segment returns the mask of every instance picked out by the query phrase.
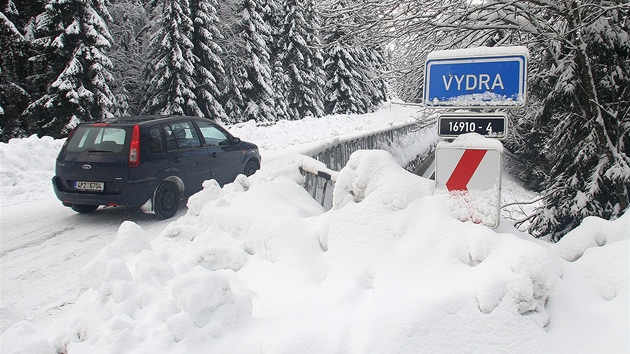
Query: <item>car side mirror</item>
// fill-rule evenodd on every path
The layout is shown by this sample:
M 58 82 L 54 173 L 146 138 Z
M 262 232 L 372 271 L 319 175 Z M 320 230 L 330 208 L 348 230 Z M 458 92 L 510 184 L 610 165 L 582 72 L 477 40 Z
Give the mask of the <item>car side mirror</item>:
M 232 137 L 232 144 L 237 144 L 241 142 L 241 139 L 237 137 Z

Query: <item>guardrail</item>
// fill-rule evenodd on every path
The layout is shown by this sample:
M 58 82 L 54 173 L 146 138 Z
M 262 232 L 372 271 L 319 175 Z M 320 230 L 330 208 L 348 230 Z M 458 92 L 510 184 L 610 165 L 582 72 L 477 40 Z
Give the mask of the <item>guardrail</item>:
M 417 122 L 399 127 L 348 141 L 342 141 L 338 144 L 329 148 L 312 157 L 317 160 L 325 163 L 328 168 L 338 171 L 342 169 L 347 163 L 352 153 L 358 150 L 364 150 L 379 149 L 410 132 L 419 130 Z
M 384 130 L 370 135 L 357 138 L 349 138 L 345 140 L 341 139 L 337 144 L 313 155 L 313 158 L 321 162 L 332 171 L 340 171 L 348 162 L 351 154 L 358 150 L 382 149 L 408 135 L 425 129 L 435 123 L 433 122 L 429 123 L 421 122 L 412 122 L 398 127 Z M 332 206 L 332 195 L 334 180 L 331 174 L 325 171 L 314 171 L 308 168 L 301 168 L 300 171 L 305 177 L 305 188 L 311 195 L 316 200 L 328 211 Z M 417 155 L 403 166 L 408 171 L 413 172 L 417 170 L 422 161 L 430 155 L 435 147 L 435 143 L 427 150 Z

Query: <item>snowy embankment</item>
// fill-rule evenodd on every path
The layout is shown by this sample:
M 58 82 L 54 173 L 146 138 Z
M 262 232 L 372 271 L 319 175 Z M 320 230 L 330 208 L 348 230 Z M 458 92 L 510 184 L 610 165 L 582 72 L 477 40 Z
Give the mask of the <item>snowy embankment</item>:
M 46 137 L 39 138 L 35 135 L 24 139 L 13 139 L 7 144 L 1 143 L 0 154 L 0 201 L 2 205 L 16 204 L 31 200 L 36 200 L 43 196 L 51 195 L 51 180 L 54 174 L 55 160 L 65 140 Z
M 337 177 L 332 210 L 326 211 L 304 191 L 298 165 L 310 159 L 301 154 L 278 154 L 249 179 L 242 176 L 222 189 L 211 180 L 204 183 L 204 189 L 190 198 L 186 215 L 174 221 L 152 242 L 142 228 L 129 220 L 121 225 L 117 237 L 81 270 L 78 297 L 72 309 L 48 327 L 24 321 L 16 322 L 2 334 L 2 353 L 38 352 L 239 353 L 313 353 L 524 352 L 626 353 L 629 348 L 628 301 L 628 266 L 630 213 L 612 222 L 591 217 L 557 244 L 549 244 L 514 230 L 505 219 L 497 230 L 454 219 L 443 194 L 434 194 L 434 182 L 409 173 L 386 151 L 358 151 Z M 244 130 L 240 137 L 250 140 Z

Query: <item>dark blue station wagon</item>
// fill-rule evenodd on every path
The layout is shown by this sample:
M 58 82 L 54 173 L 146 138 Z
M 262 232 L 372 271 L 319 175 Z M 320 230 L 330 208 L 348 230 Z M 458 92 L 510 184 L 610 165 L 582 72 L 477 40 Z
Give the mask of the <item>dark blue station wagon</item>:
M 261 158 L 257 146 L 233 136 L 221 126 L 206 118 L 179 116 L 135 116 L 108 119 L 98 122 L 82 123 L 72 131 L 61 150 L 56 162 L 56 174 L 53 178 L 53 186 L 56 194 L 63 204 L 80 213 L 91 213 L 101 205 L 114 206 L 137 206 L 161 219 L 170 218 L 178 211 L 181 199 L 200 191 L 205 180 L 214 179 L 221 185 L 232 182 L 238 174 L 251 175 L 260 168 Z

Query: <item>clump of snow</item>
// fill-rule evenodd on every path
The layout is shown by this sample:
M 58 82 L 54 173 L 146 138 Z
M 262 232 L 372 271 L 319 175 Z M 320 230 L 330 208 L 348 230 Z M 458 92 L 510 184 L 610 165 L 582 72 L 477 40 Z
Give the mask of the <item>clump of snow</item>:
M 37 329 L 32 323 L 24 320 L 16 323 L 7 331 L 3 331 L 1 339 L 3 353 L 7 352 L 16 353 L 54 353 L 54 351 L 42 332 Z
M 14 324 L 18 322 L 26 319 L 26 317 L 14 304 L 10 303 L 3 303 L 0 309 L 0 332 L 3 332 Z
M 470 221 L 477 224 L 482 224 L 489 227 L 496 228 L 499 224 L 499 213 L 498 186 L 488 190 L 478 190 L 474 189 L 463 191 L 451 191 L 441 188 L 436 188 L 436 194 L 443 196 L 444 202 L 448 206 L 452 216 L 463 222 Z
M 477 93 L 462 95 L 452 98 L 435 98 L 432 100 L 424 102 L 429 107 L 507 107 L 523 107 L 525 104 L 525 95 L 517 95 L 509 96 L 498 94 L 491 92 L 485 92 L 481 93 Z
M 523 46 L 498 46 L 496 47 L 482 47 L 466 48 L 449 50 L 433 51 L 427 55 L 427 60 L 444 59 L 455 59 L 479 57 L 498 56 L 503 56 L 520 55 L 529 57 L 529 51 L 527 47 Z
M 489 149 L 493 149 L 503 153 L 503 144 L 499 140 L 491 138 L 486 137 L 477 133 L 471 132 L 473 133 L 467 133 L 459 136 L 451 142 L 442 141 L 437 146 L 446 146 L 462 148 L 470 148 Z
M 550 245 L 559 256 L 568 261 L 572 262 L 578 260 L 587 250 L 596 247 L 600 247 L 615 242 L 629 239 L 630 213 L 626 213 L 621 217 L 612 221 L 607 221 L 597 217 L 586 217 L 579 226 L 571 232 L 569 237 L 565 236 L 558 243 Z
M 376 198 L 376 203 L 394 210 L 405 209 L 411 201 L 423 195 L 432 195 L 434 188 L 434 183 L 426 179 L 419 180 L 413 174 L 400 174 L 400 166 L 387 151 L 377 151 L 361 150 L 352 154 L 348 163 L 337 178 L 337 182 L 335 186 L 333 202 L 333 208 L 338 209 L 343 207 L 350 202 L 359 203 L 369 197 Z
M 124 268 L 124 263 L 132 256 L 146 249 L 151 251 L 151 246 L 139 225 L 129 221 L 125 221 L 121 225 L 115 241 L 100 251 L 98 255 L 94 258 L 85 266 L 81 275 L 81 281 L 84 286 L 94 289 L 99 289 L 104 283 L 115 282 L 120 279 L 126 280 L 130 278 L 130 274 L 120 270 Z

